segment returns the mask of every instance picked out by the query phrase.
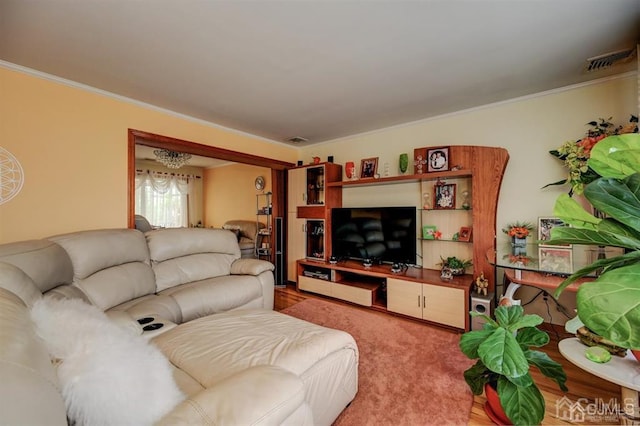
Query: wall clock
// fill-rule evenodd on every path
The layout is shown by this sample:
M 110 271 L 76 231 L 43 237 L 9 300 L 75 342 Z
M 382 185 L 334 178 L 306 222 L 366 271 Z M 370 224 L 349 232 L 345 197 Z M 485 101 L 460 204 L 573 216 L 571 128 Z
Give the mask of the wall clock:
M 263 190 L 265 186 L 265 182 L 264 177 L 260 176 L 257 176 L 255 180 L 255 188 L 258 190 Z

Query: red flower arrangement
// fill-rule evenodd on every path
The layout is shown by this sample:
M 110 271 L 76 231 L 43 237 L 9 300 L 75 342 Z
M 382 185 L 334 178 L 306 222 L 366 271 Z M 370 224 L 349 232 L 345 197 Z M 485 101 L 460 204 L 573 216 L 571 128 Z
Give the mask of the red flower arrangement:
M 502 231 L 511 237 L 514 237 L 522 239 L 527 237 L 535 228 L 531 223 L 525 222 L 518 222 L 511 224 L 507 225 L 507 227 L 502 229 Z
M 554 156 L 563 161 L 568 171 L 568 176 L 562 180 L 544 186 L 568 184 L 571 186 L 569 194 L 582 194 L 585 185 L 600 177 L 599 175 L 588 166 L 588 162 L 592 148 L 601 140 L 607 137 L 607 136 L 638 132 L 638 116 L 630 115 L 629 124 L 616 126 L 611 122 L 612 118 L 604 119 L 600 118 L 599 121 L 592 121 L 586 124 L 592 127 L 587 132 L 586 136 L 576 141 L 567 141 L 557 149 L 548 152 Z

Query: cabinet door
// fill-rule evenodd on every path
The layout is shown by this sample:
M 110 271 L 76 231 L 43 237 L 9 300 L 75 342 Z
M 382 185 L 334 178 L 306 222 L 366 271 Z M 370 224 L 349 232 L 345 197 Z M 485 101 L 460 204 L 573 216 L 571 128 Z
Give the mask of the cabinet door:
M 422 284 L 410 281 L 399 280 L 394 278 L 387 278 L 387 310 L 418 318 L 422 318 Z
M 306 219 L 298 219 L 295 212 L 291 212 L 288 214 L 287 251 L 287 279 L 291 281 L 296 281 L 297 269 L 296 260 L 305 258 L 306 254 L 305 251 L 306 237 L 305 228 Z
M 423 319 L 463 329 L 465 328 L 465 316 L 468 315 L 465 300 L 465 290 L 448 287 L 426 284 L 424 284 L 422 291 L 425 304 L 423 312 Z
M 295 212 L 297 206 L 302 206 L 306 205 L 306 192 L 307 188 L 306 181 L 307 175 L 306 168 L 288 169 L 288 212 Z

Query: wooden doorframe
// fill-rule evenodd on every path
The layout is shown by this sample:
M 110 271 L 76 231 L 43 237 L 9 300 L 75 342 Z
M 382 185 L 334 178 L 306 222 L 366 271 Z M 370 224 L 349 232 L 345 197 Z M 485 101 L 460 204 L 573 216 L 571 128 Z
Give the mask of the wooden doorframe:
M 286 214 L 286 180 L 286 169 L 296 166 L 292 163 L 279 160 L 202 144 L 134 129 L 128 129 L 128 228 L 135 228 L 135 148 L 136 144 L 157 148 L 162 148 L 174 151 L 183 152 L 195 155 L 208 157 L 269 168 L 271 168 L 273 216 L 285 218 Z

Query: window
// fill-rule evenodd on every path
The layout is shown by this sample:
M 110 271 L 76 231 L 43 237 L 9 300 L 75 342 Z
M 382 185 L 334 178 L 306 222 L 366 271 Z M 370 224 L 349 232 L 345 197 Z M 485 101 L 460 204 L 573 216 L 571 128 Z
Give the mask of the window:
M 144 216 L 153 226 L 164 227 L 187 227 L 189 224 L 188 197 L 192 179 L 189 176 L 150 171 L 136 171 L 135 213 Z

